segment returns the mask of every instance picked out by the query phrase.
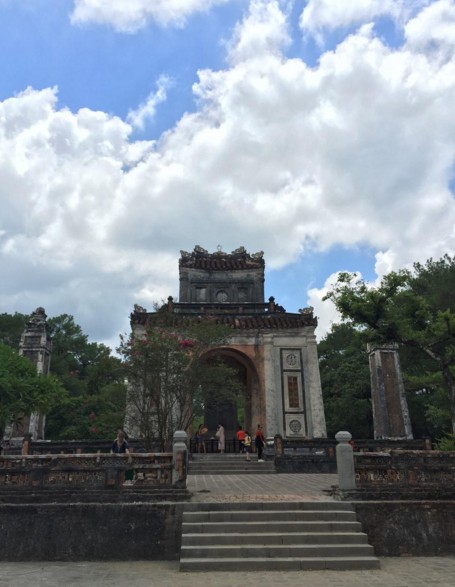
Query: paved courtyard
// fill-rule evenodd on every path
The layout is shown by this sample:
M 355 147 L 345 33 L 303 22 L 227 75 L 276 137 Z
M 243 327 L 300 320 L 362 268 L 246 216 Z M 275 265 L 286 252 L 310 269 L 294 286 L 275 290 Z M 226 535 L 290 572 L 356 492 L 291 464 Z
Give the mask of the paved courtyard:
M 296 501 L 309 500 L 313 501 L 330 500 L 329 492 L 332 485 L 337 484 L 337 476 L 330 474 L 270 474 L 230 475 L 188 475 L 187 488 L 193 493 L 192 501 L 224 501 L 228 502 L 237 501 Z
M 430 558 L 381 558 L 381 569 L 368 571 L 293 571 L 245 572 L 179 573 L 177 562 L 113 562 L 101 563 L 97 562 L 77 563 L 0 563 L 0 587 L 7 587 L 88 587 L 174 587 L 178 585 L 185 587 L 295 587 L 299 585 L 307 587 L 453 587 L 455 583 L 455 557 L 432 557 Z

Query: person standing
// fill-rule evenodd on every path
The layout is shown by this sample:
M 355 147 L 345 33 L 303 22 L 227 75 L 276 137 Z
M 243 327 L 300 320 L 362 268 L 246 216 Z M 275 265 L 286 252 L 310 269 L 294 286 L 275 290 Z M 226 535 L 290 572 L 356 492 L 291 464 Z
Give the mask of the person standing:
M 125 434 L 122 429 L 118 429 L 116 438 L 111 448 L 111 454 L 123 454 L 128 453 L 129 455 L 129 450 L 128 443 L 126 439 Z
M 245 432 L 242 427 L 243 426 L 238 426 L 238 430 L 236 434 L 236 437 L 239 442 L 239 452 L 241 453 L 245 452 L 245 442 L 244 444 L 245 436 Z
M 246 456 L 246 461 L 251 461 L 250 455 L 251 451 L 251 447 L 252 441 L 251 437 L 248 432 L 249 431 L 245 431 L 244 443 L 244 447 Z
M 258 462 L 263 462 L 263 450 L 265 446 L 265 438 L 260 424 L 258 424 L 255 435 L 255 444 L 258 454 Z
M 204 439 L 204 435 L 207 431 L 207 428 L 203 425 L 205 424 L 201 424 L 198 429 L 196 435 L 196 449 L 198 453 L 205 453 L 206 451 L 205 443 Z
M 219 424 L 215 435 L 218 440 L 218 449 L 220 453 L 224 453 L 225 451 L 225 432 L 224 427 L 220 424 Z

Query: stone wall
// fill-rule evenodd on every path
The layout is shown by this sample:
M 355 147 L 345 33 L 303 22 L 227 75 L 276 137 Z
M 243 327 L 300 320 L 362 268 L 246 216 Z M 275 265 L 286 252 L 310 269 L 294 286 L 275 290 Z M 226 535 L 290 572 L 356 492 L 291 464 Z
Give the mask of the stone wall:
M 49 561 L 176 560 L 179 556 L 181 536 L 181 524 L 183 504 L 172 504 L 166 503 L 154 504 L 140 503 L 116 504 L 72 503 L 68 504 L 52 503 L 53 504 L 23 505 L 0 504 L 0 561 Z
M 373 545 L 377 556 L 432 556 L 455 555 L 455 500 L 447 501 L 365 501 L 353 503 L 359 520 L 362 524 L 364 532 L 368 533 L 369 543 Z

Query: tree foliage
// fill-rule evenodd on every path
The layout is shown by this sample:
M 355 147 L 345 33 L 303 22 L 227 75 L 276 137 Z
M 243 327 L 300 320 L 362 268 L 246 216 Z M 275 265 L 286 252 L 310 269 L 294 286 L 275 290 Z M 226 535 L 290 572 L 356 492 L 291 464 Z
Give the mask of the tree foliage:
M 0 314 L 0 341 L 15 349 L 18 349 L 20 340 L 28 317 L 22 314 L 16 312 L 14 315 L 6 313 Z
M 378 287 L 371 287 L 364 281 L 351 274 L 340 272 L 337 283 L 326 297 L 334 302 L 342 317 L 363 328 L 366 337 L 370 340 L 385 342 L 395 341 L 412 351 L 413 382 L 417 392 L 424 394 L 430 391 L 445 394 L 450 407 L 451 430 L 455 432 L 455 299 L 453 295 L 455 280 L 455 259 L 447 255 L 437 261 L 430 259 L 424 264 L 415 263 L 413 271 L 403 270 L 385 275 Z M 433 417 L 442 421 L 442 414 L 433 407 Z M 427 406 L 427 417 L 431 417 L 432 410 Z
M 0 343 L 0 427 L 2 432 L 8 423 L 19 423 L 22 418 L 34 412 L 46 413 L 54 406 L 65 400 L 65 391 L 55 376 L 37 375 L 35 366 L 26 358 L 21 356 L 13 349 L 4 343 Z
M 354 438 L 372 438 L 372 415 L 369 364 L 364 334 L 350 324 L 338 324 L 333 326 L 331 330 L 318 345 L 321 381 L 328 435 L 333 437 L 339 430 L 347 430 L 352 433 Z
M 52 347 L 51 370 L 60 380 L 69 393 L 66 401 L 57 406 L 48 414 L 46 434 L 49 438 L 58 439 L 104 438 L 113 436 L 116 428 L 123 427 L 125 410 L 126 387 L 124 382 L 121 362 L 119 358 L 112 356 L 110 348 L 102 344 L 90 342 L 72 316 L 65 314 L 47 320 L 52 337 Z
M 125 371 L 128 382 L 128 417 L 130 426 L 137 430 L 148 448 L 158 445 L 161 451 L 170 447 L 175 430 L 187 430 L 195 418 L 202 415 L 209 396 L 211 403 L 233 401 L 242 390 L 236 371 L 215 356 L 210 356 L 210 350 L 225 343 L 229 332 L 225 327 L 210 321 L 191 321 L 171 323 L 163 316 L 163 320 L 157 320 L 145 330 L 143 337 L 138 338 L 133 335 L 122 338 L 119 350 L 124 359 Z

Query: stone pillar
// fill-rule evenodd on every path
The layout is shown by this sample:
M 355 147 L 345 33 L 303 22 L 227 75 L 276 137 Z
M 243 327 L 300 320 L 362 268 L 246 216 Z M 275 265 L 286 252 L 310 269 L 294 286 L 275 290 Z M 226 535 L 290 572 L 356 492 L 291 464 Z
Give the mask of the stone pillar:
M 370 367 L 372 402 L 375 439 L 406 439 L 412 439 L 413 437 L 408 407 L 403 382 L 397 343 L 380 345 L 368 344 L 368 348 Z
M 274 436 L 275 456 L 279 457 L 283 455 L 283 440 L 282 435 L 278 434 Z
M 175 431 L 173 438 L 173 458 L 172 481 L 172 485 L 179 487 L 186 488 L 188 465 L 188 458 L 187 435 L 185 431 Z
M 37 373 L 44 376 L 49 375 L 51 354 L 51 338 L 46 319 L 45 309 L 40 307 L 35 310 L 27 324 L 20 342 L 20 354 L 28 358 L 36 367 Z M 31 436 L 32 440 L 44 439 L 45 431 L 45 414 L 31 413 L 28 426 L 28 432 Z
M 316 438 L 324 438 L 327 436 L 325 416 L 320 376 L 316 337 L 312 334 L 307 336 L 307 342 L 306 353 L 309 378 L 309 396 L 311 407 L 311 437 Z
M 339 490 L 351 490 L 356 489 L 354 460 L 352 447 L 349 443 L 353 436 L 347 431 L 340 431 L 335 435 L 335 439 L 339 442 L 336 448 L 336 455 L 338 479 Z
M 49 375 L 51 354 L 51 338 L 48 326 L 46 320 L 46 316 L 44 308 L 38 307 L 26 324 L 19 346 L 19 354 L 27 358 L 35 365 L 37 373 L 44 376 Z M 45 414 L 33 413 L 29 416 L 24 416 L 20 425 L 8 426 L 5 429 L 4 438 L 11 440 L 21 439 L 26 435 L 30 435 L 31 440 L 36 440 L 40 438 L 44 439 L 45 425 Z

